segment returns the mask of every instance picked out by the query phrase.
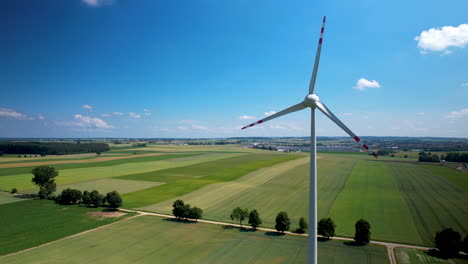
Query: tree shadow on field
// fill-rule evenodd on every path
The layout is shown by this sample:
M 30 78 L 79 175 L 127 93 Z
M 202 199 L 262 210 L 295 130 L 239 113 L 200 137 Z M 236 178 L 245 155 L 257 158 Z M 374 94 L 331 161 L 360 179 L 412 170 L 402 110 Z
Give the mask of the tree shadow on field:
M 119 210 L 117 209 L 112 208 L 108 207 L 110 208 L 105 208 L 100 211 L 104 212 L 115 212 Z
M 324 237 L 317 237 L 317 241 L 320 242 L 326 242 L 330 240 L 331 239 L 328 239 Z
M 366 243 L 362 243 L 354 241 L 347 241 L 342 243 L 347 246 L 357 247 L 361 247 L 367 245 Z
M 265 235 L 269 236 L 278 237 L 286 235 L 284 233 L 269 231 L 270 232 L 265 232 Z
M 39 196 L 36 194 L 16 194 L 12 196 L 13 198 L 22 199 L 31 199 L 36 198 Z
M 257 229 L 249 228 L 240 228 L 239 231 L 242 232 L 255 232 L 256 230 Z
M 193 224 L 197 223 L 197 222 L 184 219 L 170 218 L 166 218 L 162 220 L 165 221 L 177 223 L 189 224 Z

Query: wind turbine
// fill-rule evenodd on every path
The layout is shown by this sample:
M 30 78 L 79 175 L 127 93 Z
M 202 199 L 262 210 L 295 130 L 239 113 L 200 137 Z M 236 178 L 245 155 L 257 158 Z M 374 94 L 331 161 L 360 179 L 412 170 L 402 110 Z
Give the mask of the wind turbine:
M 317 180 L 316 176 L 317 172 L 316 167 L 316 145 L 315 122 L 315 109 L 317 108 L 343 130 L 372 155 L 377 158 L 376 153 L 370 150 L 368 146 L 355 134 L 346 126 L 320 101 L 318 96 L 314 92 L 314 90 L 320 57 L 326 18 L 324 16 L 315 60 L 314 66 L 309 87 L 309 93 L 302 102 L 301 102 L 242 128 L 245 129 L 265 122 L 284 115 L 301 110 L 308 107 L 311 108 L 311 139 L 310 162 L 310 185 L 309 210 L 308 249 L 308 264 L 317 264 L 317 184 Z

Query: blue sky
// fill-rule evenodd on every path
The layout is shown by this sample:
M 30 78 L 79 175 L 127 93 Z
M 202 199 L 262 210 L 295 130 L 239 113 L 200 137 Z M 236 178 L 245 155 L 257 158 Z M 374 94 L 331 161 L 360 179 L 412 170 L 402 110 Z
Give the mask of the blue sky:
M 323 15 L 328 16 L 315 92 L 323 102 L 359 136 L 417 136 L 468 137 L 468 2 L 464 0 L 442 1 L 290 1 L 233 1 L 197 0 L 164 1 L 144 0 L 1 0 L 0 5 L 0 137 L 227 137 L 250 136 L 307 136 L 310 132 L 310 110 L 303 110 L 247 130 L 239 130 L 242 126 L 302 101 L 307 92 Z M 322 136 L 345 136 L 343 132 L 321 114 L 317 112 L 317 135 Z

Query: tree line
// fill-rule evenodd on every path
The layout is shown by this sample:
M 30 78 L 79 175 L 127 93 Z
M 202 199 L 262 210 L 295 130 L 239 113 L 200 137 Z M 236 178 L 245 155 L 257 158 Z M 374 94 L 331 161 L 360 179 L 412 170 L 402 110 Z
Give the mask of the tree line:
M 0 152 L 7 154 L 39 154 L 43 156 L 46 155 L 60 155 L 64 154 L 87 153 L 94 153 L 107 151 L 110 149 L 107 143 L 77 143 L 55 142 L 9 142 L 7 143 L 0 143 Z

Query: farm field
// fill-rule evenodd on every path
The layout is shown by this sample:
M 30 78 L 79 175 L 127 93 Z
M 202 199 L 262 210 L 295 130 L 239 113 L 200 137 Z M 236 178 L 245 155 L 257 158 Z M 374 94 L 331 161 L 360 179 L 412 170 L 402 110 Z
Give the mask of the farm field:
M 138 191 L 144 189 L 153 187 L 164 184 L 164 183 L 159 182 L 137 181 L 117 179 L 107 178 L 103 178 L 101 179 L 81 182 L 69 184 L 58 185 L 57 188 L 56 193 L 61 193 L 65 189 L 69 188 L 73 189 L 77 189 L 81 191 L 89 191 L 96 190 L 104 194 L 111 191 L 115 190 L 122 194 Z M 34 189 L 23 191 L 26 193 L 36 194 L 39 189 Z
M 1 192 L 0 193 L 0 205 L 4 204 L 9 203 L 15 202 L 22 201 L 25 199 L 17 197 L 9 193 Z
M 182 166 L 186 166 L 202 162 L 216 160 L 234 156 L 242 155 L 244 154 L 228 154 L 230 153 L 216 155 L 209 154 L 193 156 L 189 158 L 186 156 L 180 156 L 172 157 L 174 160 L 169 159 L 161 160 L 137 162 L 128 163 L 136 160 L 127 160 L 127 163 L 120 163 L 117 165 L 101 167 L 86 167 L 82 163 L 83 167 L 72 169 L 67 169 L 59 170 L 59 175 L 56 179 L 57 184 L 67 184 L 96 179 L 103 178 L 115 177 L 129 174 L 142 173 Z M 22 190 L 28 190 L 36 188 L 31 181 L 32 175 L 30 172 L 33 167 L 28 167 L 25 173 L 16 175 L 4 176 L 0 176 L 0 190 L 9 191 L 14 187 L 21 191 Z M 181 158 L 185 159 L 182 161 L 178 160 Z M 159 158 L 162 156 L 152 157 L 155 158 Z M 78 164 L 70 164 L 74 166 Z
M 229 216 L 233 209 L 238 206 L 258 210 L 263 220 L 263 226 L 274 227 L 274 219 L 279 211 L 287 211 L 292 221 L 292 228 L 296 228 L 298 219 L 302 216 L 308 218 L 309 180 L 309 157 L 286 162 L 271 167 L 258 170 L 234 181 L 210 185 L 191 193 L 178 197 L 188 203 L 205 209 L 204 218 L 219 221 L 230 221 Z M 332 159 L 326 158 L 319 158 L 319 175 L 324 175 L 320 179 L 318 188 L 319 192 L 319 216 L 325 216 L 334 200 L 343 187 L 348 174 L 357 161 L 351 159 L 339 158 Z M 172 204 L 175 198 L 161 203 L 144 207 L 140 209 L 156 212 L 172 213 Z
M 304 263 L 307 257 L 305 237 L 291 236 L 279 236 L 275 233 L 255 232 L 242 232 L 238 229 L 200 223 L 186 223 L 149 216 L 140 216 L 114 225 L 26 252 L 0 259 L 1 263 L 113 263 L 117 262 L 132 263 L 260 263 Z M 319 254 L 318 258 L 320 263 L 345 263 L 358 264 L 367 263 L 384 264 L 388 263 L 385 247 L 375 246 L 354 247 L 340 241 L 319 242 Z
M 468 264 L 468 258 L 463 259 L 457 258 L 453 259 L 449 259 L 437 258 L 430 255 L 426 252 L 414 249 L 402 248 L 395 248 L 395 253 L 397 260 L 399 264 Z
M 122 196 L 126 203 L 127 208 L 143 207 L 183 195 L 199 189 L 209 184 L 231 181 L 256 170 L 290 160 L 303 157 L 299 155 L 295 155 L 259 154 L 244 154 L 244 155 L 196 164 L 188 166 L 179 167 L 155 172 L 123 176 L 118 178 L 121 179 L 166 182 L 166 184 Z
M 104 225 L 119 220 L 115 218 L 103 218 L 98 216 L 94 216 L 90 213 L 102 212 L 102 208 L 87 208 L 83 206 L 60 206 L 51 201 L 45 200 L 26 200 L 26 201 L 4 204 L 0 205 L 0 210 L 1 214 L 0 221 L 0 225 L 3 229 L 0 233 L 0 255 L 14 252 L 39 245 L 83 231 Z

